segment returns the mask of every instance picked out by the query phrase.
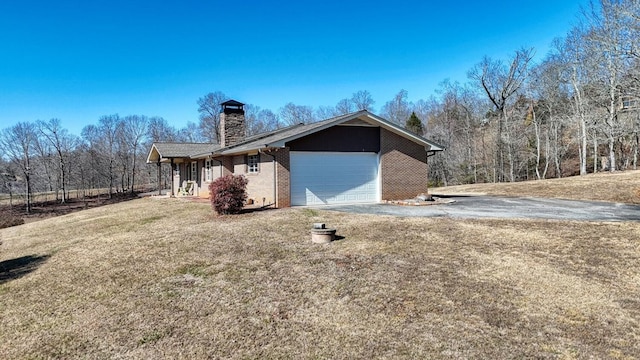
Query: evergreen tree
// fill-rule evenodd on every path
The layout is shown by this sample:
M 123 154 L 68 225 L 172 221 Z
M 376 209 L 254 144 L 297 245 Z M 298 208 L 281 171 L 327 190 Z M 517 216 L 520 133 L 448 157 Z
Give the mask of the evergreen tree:
M 407 121 L 406 120 L 405 128 L 410 131 L 418 135 L 422 135 L 423 133 L 423 125 L 420 119 L 416 116 L 415 112 L 412 112 L 411 115 Z

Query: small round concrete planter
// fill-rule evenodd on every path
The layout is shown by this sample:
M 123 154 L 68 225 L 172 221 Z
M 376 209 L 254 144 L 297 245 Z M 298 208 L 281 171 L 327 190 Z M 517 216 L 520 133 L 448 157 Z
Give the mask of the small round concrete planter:
M 336 231 L 336 229 L 329 229 L 323 228 L 319 229 L 315 228 L 311 230 L 311 239 L 313 243 L 324 244 L 329 243 L 334 240 Z

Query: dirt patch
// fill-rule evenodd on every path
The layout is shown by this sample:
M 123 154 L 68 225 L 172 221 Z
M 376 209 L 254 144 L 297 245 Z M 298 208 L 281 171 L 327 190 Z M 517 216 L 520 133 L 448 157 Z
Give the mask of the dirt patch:
M 31 213 L 26 214 L 24 205 L 0 205 L 0 213 L 7 214 L 12 217 L 21 218 L 27 223 L 72 213 L 79 211 L 111 204 L 127 201 L 137 198 L 137 194 L 125 193 L 116 193 L 110 198 L 106 195 L 90 196 L 83 199 L 71 199 L 64 203 L 56 200 L 32 203 Z

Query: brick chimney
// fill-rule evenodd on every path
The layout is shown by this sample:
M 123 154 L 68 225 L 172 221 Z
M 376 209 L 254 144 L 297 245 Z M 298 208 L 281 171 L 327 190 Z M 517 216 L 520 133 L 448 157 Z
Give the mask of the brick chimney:
M 220 126 L 220 147 L 226 147 L 234 145 L 244 140 L 245 136 L 245 113 L 243 108 L 244 104 L 234 100 L 229 100 L 221 103 Z

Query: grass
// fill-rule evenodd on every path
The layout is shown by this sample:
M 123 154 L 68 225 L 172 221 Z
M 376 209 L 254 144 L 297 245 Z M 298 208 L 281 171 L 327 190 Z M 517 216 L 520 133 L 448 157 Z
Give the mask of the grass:
M 515 196 L 547 197 L 580 200 L 591 200 L 635 204 L 640 204 L 640 170 L 613 173 L 601 173 L 558 179 L 537 180 L 511 183 L 477 184 L 434 188 L 430 189 L 433 194 L 449 195 L 464 194 L 479 194 Z
M 535 358 L 600 358 L 631 359 L 640 355 L 640 222 L 562 222 L 558 221 L 425 219 L 345 214 L 317 209 L 287 209 L 250 213 L 237 216 L 213 217 L 209 204 L 147 198 L 101 207 L 0 230 L 0 353 L 4 359 L 39 358 Z M 312 244 L 309 231 L 314 222 L 326 222 L 345 238 L 327 245 Z

